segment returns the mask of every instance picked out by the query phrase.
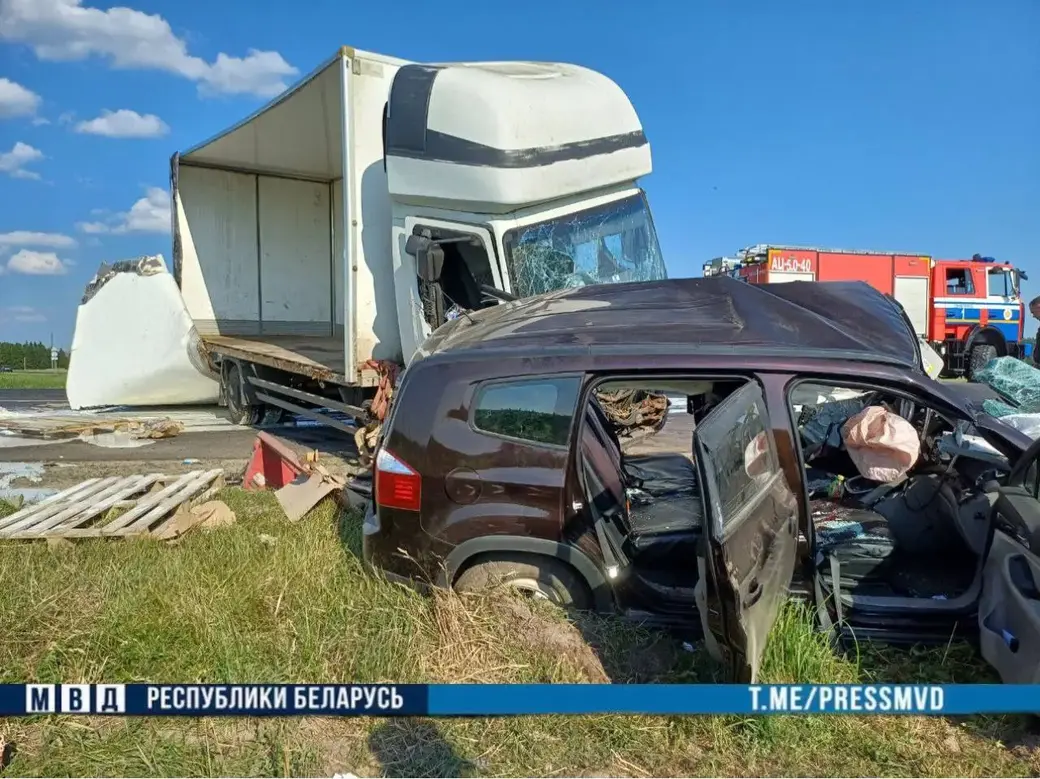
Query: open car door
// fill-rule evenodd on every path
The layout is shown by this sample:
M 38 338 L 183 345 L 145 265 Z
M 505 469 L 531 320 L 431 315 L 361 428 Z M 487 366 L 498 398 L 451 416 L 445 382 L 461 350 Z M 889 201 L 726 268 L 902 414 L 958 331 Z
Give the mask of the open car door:
M 978 610 L 980 649 L 984 659 L 996 669 L 1003 682 L 1014 684 L 1040 684 L 1040 461 L 1040 441 L 1036 441 L 1017 462 L 1008 477 L 1006 486 L 1001 488 L 992 512 L 993 538 L 984 564 L 982 589 Z
M 693 440 L 705 511 L 705 541 L 701 550 L 699 608 L 707 644 L 729 668 L 734 682 L 755 683 L 768 634 L 786 597 L 796 561 L 798 536 L 797 503 L 781 469 L 764 399 L 758 383 L 751 381 L 719 405 L 697 426 Z

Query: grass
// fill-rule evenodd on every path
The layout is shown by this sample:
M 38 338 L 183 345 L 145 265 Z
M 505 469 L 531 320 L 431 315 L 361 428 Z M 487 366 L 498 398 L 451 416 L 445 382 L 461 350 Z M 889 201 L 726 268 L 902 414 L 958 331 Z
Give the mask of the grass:
M 174 546 L 150 542 L 90 542 L 64 547 L 14 543 L 0 546 L 0 682 L 261 681 L 691 682 L 712 680 L 714 668 L 699 649 L 689 653 L 673 640 L 612 619 L 587 617 L 572 625 L 554 611 L 513 601 L 440 594 L 425 597 L 364 572 L 358 558 L 359 518 L 336 515 L 328 503 L 296 526 L 281 518 L 273 496 L 229 489 L 221 496 L 239 515 L 235 526 L 210 533 L 193 533 Z M 319 719 L 40 718 L 0 721 L 0 741 L 8 745 L 10 775 L 333 775 L 582 775 L 645 776 L 676 775 L 1035 775 L 1040 769 L 1036 753 L 1023 743 L 1025 723 L 1014 717 L 978 717 L 961 720 L 915 717 L 655 717 L 591 716 L 438 720 Z M 836 657 L 799 606 L 783 611 L 763 664 L 765 681 L 974 681 L 991 679 L 969 649 L 956 647 L 908 652 L 862 647 L 856 658 Z
M 67 371 L 63 369 L 56 370 L 18 370 L 8 373 L 0 373 L 0 390 L 11 389 L 62 389 L 66 386 Z

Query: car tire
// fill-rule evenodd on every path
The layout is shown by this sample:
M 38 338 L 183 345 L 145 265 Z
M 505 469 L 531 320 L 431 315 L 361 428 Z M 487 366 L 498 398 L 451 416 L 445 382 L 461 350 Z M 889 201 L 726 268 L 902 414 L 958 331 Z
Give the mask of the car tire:
M 592 595 L 588 584 L 572 567 L 561 561 L 542 555 L 517 553 L 482 559 L 469 566 L 456 578 L 453 588 L 461 592 L 475 592 L 501 588 L 510 588 L 554 604 L 566 609 L 579 610 L 589 610 L 592 604 Z
M 984 344 L 975 346 L 971 351 L 969 361 L 968 380 L 974 380 L 976 372 L 985 367 L 990 361 L 998 356 L 997 348 L 994 345 Z
M 233 424 L 244 426 L 254 426 L 260 423 L 264 415 L 264 405 L 248 404 L 243 389 L 243 379 L 240 365 L 236 362 L 231 362 L 223 374 L 224 380 L 224 396 L 226 401 L 228 417 Z

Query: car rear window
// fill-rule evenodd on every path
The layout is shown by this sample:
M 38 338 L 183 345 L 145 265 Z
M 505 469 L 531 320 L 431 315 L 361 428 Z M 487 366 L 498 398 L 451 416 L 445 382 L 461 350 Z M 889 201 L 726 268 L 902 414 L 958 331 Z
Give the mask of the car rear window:
M 567 445 L 580 385 L 580 377 L 554 377 L 509 381 L 483 385 L 477 392 L 473 424 L 480 431 L 542 444 L 562 446 Z

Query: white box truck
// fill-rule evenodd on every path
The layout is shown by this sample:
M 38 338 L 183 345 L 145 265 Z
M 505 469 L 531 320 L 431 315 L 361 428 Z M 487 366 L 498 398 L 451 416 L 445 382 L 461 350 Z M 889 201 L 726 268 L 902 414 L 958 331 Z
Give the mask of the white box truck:
M 322 408 L 363 416 L 360 405 L 379 381 L 380 365 L 406 363 L 428 334 L 456 309 L 471 310 L 572 285 L 661 279 L 666 273 L 650 211 L 638 179 L 652 171 L 650 148 L 634 108 L 620 87 L 602 74 L 569 64 L 523 62 L 420 64 L 346 48 L 257 113 L 211 139 L 172 157 L 173 277 L 193 329 L 178 336 L 188 354 L 181 363 L 203 369 L 236 423 L 253 424 L 272 406 L 329 421 Z M 93 366 L 90 400 L 125 404 L 115 373 Z M 168 401 L 205 403 L 206 397 L 179 398 L 167 371 Z M 74 395 L 76 357 L 74 343 L 69 395 Z M 83 304 L 98 306 L 103 289 Z M 191 393 L 203 395 L 193 376 Z

